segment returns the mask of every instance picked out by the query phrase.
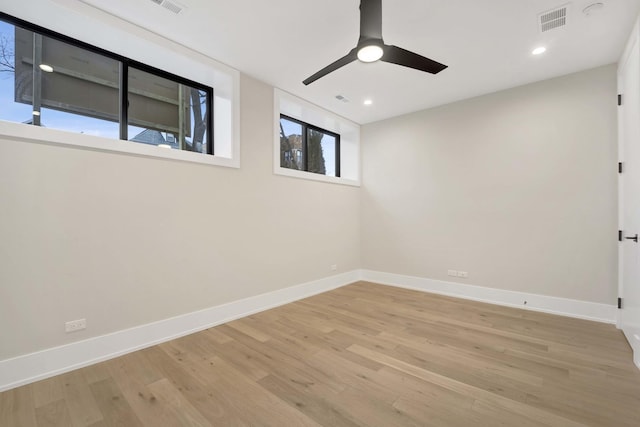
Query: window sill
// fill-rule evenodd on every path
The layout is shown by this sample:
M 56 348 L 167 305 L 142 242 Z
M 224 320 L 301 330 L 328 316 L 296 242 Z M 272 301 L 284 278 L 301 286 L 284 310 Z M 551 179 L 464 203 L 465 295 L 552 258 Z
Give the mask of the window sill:
M 133 142 L 106 138 L 92 135 L 78 134 L 61 130 L 45 128 L 0 120 L 0 138 L 57 146 L 95 151 L 108 152 L 136 156 L 147 157 L 226 167 L 239 168 L 240 164 L 239 159 L 234 159 L 170 149 Z
M 323 175 L 310 172 L 279 167 L 277 165 L 274 169 L 274 174 L 279 175 L 298 178 L 316 181 L 359 187 L 360 186 L 360 182 L 353 180 L 340 177 L 336 177 Z

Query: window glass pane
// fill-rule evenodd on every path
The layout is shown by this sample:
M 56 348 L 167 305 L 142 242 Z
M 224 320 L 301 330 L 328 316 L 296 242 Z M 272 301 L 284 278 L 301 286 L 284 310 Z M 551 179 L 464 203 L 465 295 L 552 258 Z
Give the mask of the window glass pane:
M 321 145 L 325 168 L 325 175 L 330 176 L 336 176 L 336 137 L 325 133 L 321 141 Z
M 307 131 L 307 145 L 308 167 L 309 172 L 325 175 L 326 173 L 325 161 L 323 153 L 322 140 L 326 135 L 322 132 L 310 129 Z
M 280 118 L 280 149 L 281 167 L 286 168 L 300 170 L 304 170 L 303 147 L 303 143 L 302 139 L 303 129 L 301 124 L 292 121 L 285 118 Z
M 118 138 L 118 96 L 119 62 L 83 49 L 0 21 L 0 85 L 2 97 L 1 119 L 26 123 L 76 132 L 114 138 Z
M 131 67 L 129 67 L 129 86 L 128 135 L 130 140 L 148 144 L 203 153 L 207 153 L 207 130 L 206 126 L 207 108 L 207 92 Z
M 308 167 L 308 171 L 311 172 L 329 176 L 336 176 L 336 137 L 319 130 L 313 129 L 308 129 L 307 145 Z
M 15 35 L 16 30 L 13 25 L 0 21 L 0 47 L 2 56 L 0 59 L 0 119 L 17 122 L 30 122 L 32 118 L 32 113 L 33 109 L 30 102 L 26 103 L 19 100 L 23 98 L 19 94 L 26 90 L 25 85 L 32 85 L 32 81 L 21 81 L 16 74 L 15 53 L 16 42 Z

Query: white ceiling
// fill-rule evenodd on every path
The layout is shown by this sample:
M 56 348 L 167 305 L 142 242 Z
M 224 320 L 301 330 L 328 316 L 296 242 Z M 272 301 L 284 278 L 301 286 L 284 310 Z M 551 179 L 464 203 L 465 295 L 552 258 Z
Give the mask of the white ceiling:
M 356 45 L 359 32 L 359 0 L 175 0 L 186 8 L 178 16 L 148 0 L 82 0 L 126 20 L 190 47 L 245 73 L 362 124 L 611 63 L 617 62 L 640 9 L 640 0 L 574 0 L 568 3 L 568 24 L 563 28 L 540 34 L 537 24 L 537 14 L 567 3 L 563 0 L 383 0 L 383 36 L 386 43 L 396 45 L 446 64 L 450 67 L 436 76 L 399 66 L 380 62 L 367 65 L 356 61 L 305 87 L 302 80 L 344 55 Z M 589 17 L 582 12 L 585 7 L 596 2 L 604 3 L 604 8 Z M 539 56 L 530 55 L 531 50 L 538 45 L 547 46 L 547 52 Z M 351 101 L 344 103 L 334 98 L 340 93 Z M 373 106 L 363 106 L 364 98 L 373 99 Z

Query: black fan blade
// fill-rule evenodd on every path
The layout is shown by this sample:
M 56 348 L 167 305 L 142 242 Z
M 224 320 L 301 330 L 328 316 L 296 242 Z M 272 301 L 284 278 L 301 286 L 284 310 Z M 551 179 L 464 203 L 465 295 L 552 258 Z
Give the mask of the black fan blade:
M 353 48 L 348 54 L 329 65 L 314 74 L 303 81 L 303 85 L 308 85 L 313 82 L 326 75 L 356 60 L 357 58 L 357 49 Z
M 384 45 L 384 53 L 381 59 L 382 61 L 399 65 L 434 74 L 436 74 L 448 67 L 440 63 L 407 50 L 391 45 Z
M 382 11 L 381 0 L 361 0 L 360 9 L 360 41 L 372 39 L 377 40 L 382 40 Z

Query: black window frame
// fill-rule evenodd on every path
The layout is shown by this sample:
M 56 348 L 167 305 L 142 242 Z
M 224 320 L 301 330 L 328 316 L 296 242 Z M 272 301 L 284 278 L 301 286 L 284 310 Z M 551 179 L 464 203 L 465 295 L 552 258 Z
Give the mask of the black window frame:
M 119 81 L 119 132 L 120 140 L 128 140 L 128 96 L 129 90 L 128 69 L 132 67 L 159 77 L 203 91 L 207 94 L 206 105 L 207 113 L 206 120 L 206 146 L 208 155 L 214 155 L 214 114 L 213 103 L 214 89 L 211 87 L 129 58 L 40 26 L 21 19 L 0 11 L 0 20 L 38 34 L 49 37 L 96 54 L 118 61 L 120 66 Z
M 307 155 L 308 148 L 307 145 L 307 139 L 308 131 L 311 130 L 317 131 L 331 136 L 335 138 L 335 177 L 339 179 L 341 175 L 340 164 L 340 134 L 330 131 L 281 113 L 280 116 L 280 120 L 284 119 L 295 123 L 301 125 L 302 129 L 302 148 L 303 168 L 301 171 L 315 174 L 323 176 L 332 176 L 328 175 L 309 171 Z M 299 169 L 290 169 L 294 171 Z M 281 163 L 279 167 L 283 167 Z

